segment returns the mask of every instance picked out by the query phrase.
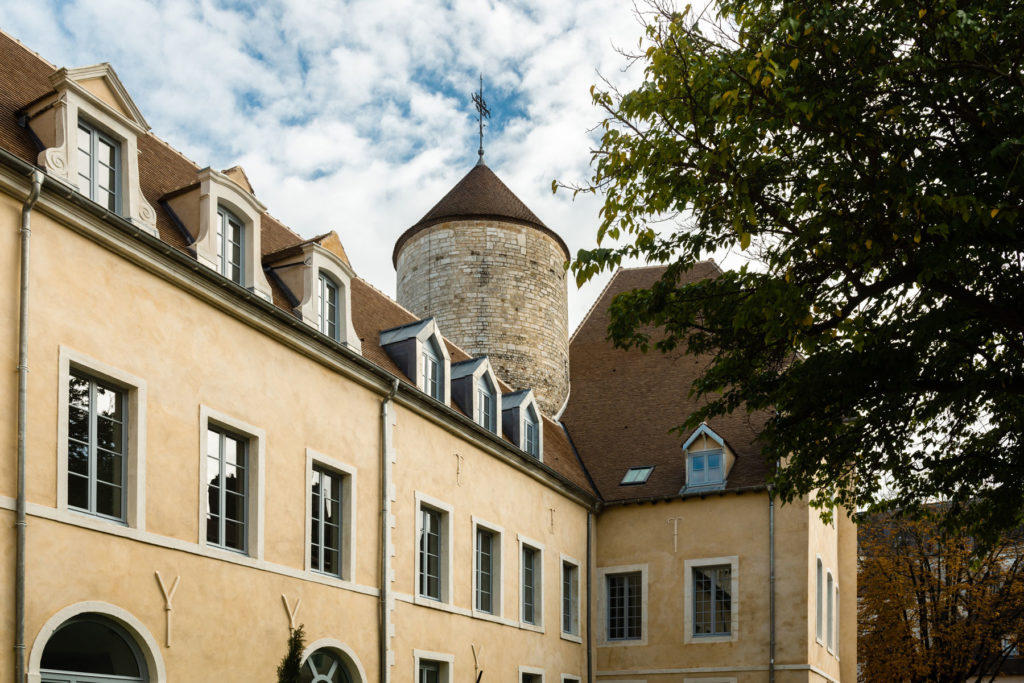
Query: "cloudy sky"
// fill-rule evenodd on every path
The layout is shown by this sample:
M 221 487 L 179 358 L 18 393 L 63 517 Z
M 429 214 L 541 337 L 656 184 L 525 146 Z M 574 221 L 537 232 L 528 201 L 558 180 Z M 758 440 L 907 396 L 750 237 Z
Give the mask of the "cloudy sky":
M 582 181 L 589 177 L 590 153 L 600 115 L 590 102 L 589 88 L 601 75 L 626 85 L 642 77 L 638 69 L 628 70 L 615 48 L 635 46 L 642 32 L 630 0 L 511 0 L 273 0 L 249 3 L 238 0 L 37 0 L 0 3 L 0 27 L 58 66 L 80 66 L 109 60 L 157 134 L 198 164 L 222 169 L 241 163 L 269 211 L 305 237 L 336 229 L 358 274 L 393 296 L 395 277 L 390 255 L 396 238 L 434 205 L 476 163 L 477 124 L 470 99 L 482 71 L 486 98 L 493 115 L 485 140 L 487 163 L 546 224 L 562 235 L 572 251 L 594 245 L 599 201 L 551 192 L 551 180 Z M 605 278 L 578 291 L 570 282 L 570 324 L 575 327 L 603 286 Z

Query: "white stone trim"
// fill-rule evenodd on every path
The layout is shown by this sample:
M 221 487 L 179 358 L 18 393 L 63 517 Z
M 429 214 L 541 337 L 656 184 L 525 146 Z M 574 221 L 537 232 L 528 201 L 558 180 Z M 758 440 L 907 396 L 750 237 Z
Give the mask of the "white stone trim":
M 545 629 L 544 609 L 545 605 L 545 564 L 544 560 L 545 550 L 544 544 L 521 534 L 517 534 L 517 544 L 518 584 L 517 593 L 518 597 L 517 612 L 520 628 L 544 633 Z M 525 546 L 532 548 L 538 552 L 539 556 L 535 570 L 536 584 L 534 588 L 534 615 L 536 623 L 525 622 L 523 611 L 524 604 L 523 585 L 524 578 L 523 551 Z
M 48 640 L 61 625 L 73 617 L 89 613 L 99 614 L 109 618 L 125 629 L 134 640 L 145 661 L 149 680 L 155 683 L 167 683 L 166 669 L 160 651 L 160 647 L 146 626 L 131 613 L 115 605 L 99 601 L 85 601 L 68 606 L 60 610 L 47 619 L 37 634 L 31 648 L 27 663 L 27 683 L 41 683 L 41 659 Z
M 824 647 L 825 613 L 824 609 L 825 601 L 825 572 L 823 560 L 820 553 L 815 554 L 816 561 L 812 573 L 814 584 L 813 592 L 815 596 L 813 620 L 814 618 L 815 640 L 817 644 Z M 818 576 L 818 570 L 820 566 L 821 572 L 820 583 Z M 820 632 L 818 627 L 819 621 L 821 625 Z
M 302 265 L 287 263 L 288 269 L 280 271 L 279 276 L 300 300 L 297 309 L 303 321 L 315 329 L 319 330 L 319 316 L 318 303 L 319 277 L 321 272 L 326 273 L 338 287 L 338 341 L 361 354 L 361 343 L 352 323 L 351 306 L 351 279 L 355 274 L 352 268 L 331 251 L 313 242 L 308 242 L 303 248 L 301 254 L 296 258 L 301 259 Z
M 471 610 L 474 617 L 502 622 L 504 596 L 503 585 L 503 549 L 505 533 L 503 527 L 489 522 L 471 514 L 472 540 L 472 559 L 470 564 L 471 572 Z M 477 550 L 477 528 L 482 528 L 494 534 L 495 538 L 492 550 L 492 604 L 494 608 L 494 612 L 486 612 L 477 609 L 476 604 L 477 582 L 476 560 Z
M 595 626 L 596 644 L 600 647 L 617 647 L 646 646 L 648 642 L 649 593 L 648 570 L 648 563 L 600 567 L 596 570 L 597 596 L 597 605 Z M 622 574 L 640 572 L 641 576 L 641 638 L 626 640 L 608 640 L 608 606 L 607 585 L 606 576 L 611 575 Z
M 354 650 L 344 643 L 332 638 L 321 638 L 307 645 L 301 656 L 303 665 L 310 655 L 319 650 L 324 649 L 330 650 L 341 658 L 346 665 L 349 673 L 354 675 L 355 683 L 370 683 L 365 670 Z
M 580 561 L 569 555 L 560 552 L 559 571 L 559 630 L 561 638 L 576 643 L 582 643 L 582 634 L 583 628 L 582 613 L 583 583 L 584 579 Z M 577 573 L 576 608 L 576 621 L 578 633 L 574 634 L 563 630 L 562 613 L 562 607 L 564 584 L 562 573 L 565 563 L 575 566 Z
M 415 649 L 413 651 L 413 681 L 419 681 L 419 669 L 421 660 L 433 661 L 441 664 L 439 675 L 439 683 L 452 683 L 454 676 L 453 672 L 455 657 L 451 654 Z
M 432 606 L 438 603 L 453 605 L 453 540 L 452 535 L 454 510 L 453 506 L 415 489 L 414 494 L 415 503 L 414 508 L 415 518 L 413 527 L 415 531 L 412 544 L 414 561 L 414 584 L 412 593 L 415 604 Z M 442 534 L 440 551 L 441 563 L 441 574 L 440 581 L 441 597 L 440 601 L 419 594 L 420 559 L 419 541 L 422 530 L 421 508 L 431 508 L 441 513 Z
M 689 559 L 684 561 L 684 643 L 691 644 L 733 642 L 737 640 L 739 632 L 739 613 L 740 609 L 739 590 L 739 575 L 738 556 L 723 556 L 709 558 Z M 693 636 L 693 568 L 715 565 L 730 565 L 730 574 L 731 592 L 730 596 L 731 620 L 729 635 L 709 636 Z
M 124 390 L 127 416 L 126 435 L 125 479 L 123 483 L 125 494 L 125 523 L 134 529 L 144 530 L 146 525 L 146 437 L 147 386 L 145 380 L 60 344 L 58 351 L 57 459 L 57 509 L 73 514 L 86 516 L 106 524 L 117 524 L 117 522 L 70 509 L 67 502 L 68 468 L 68 411 L 70 371 L 72 367 Z
M 578 675 L 562 673 L 560 677 L 560 683 L 581 683 L 581 676 Z
M 234 417 L 201 404 L 199 408 L 199 473 L 198 544 L 218 554 L 238 554 L 232 550 L 206 544 L 205 502 L 207 494 L 207 432 L 210 424 L 218 425 L 249 439 L 249 457 L 247 515 L 247 536 L 246 555 L 262 560 L 264 556 L 265 482 L 265 451 L 266 435 L 264 430 L 244 422 Z
M 306 483 L 304 515 L 305 519 L 304 552 L 304 568 L 308 571 L 312 571 L 310 555 L 312 522 L 311 517 L 313 468 L 318 465 L 324 469 L 330 470 L 340 475 L 342 479 L 342 505 L 341 548 L 342 562 L 340 579 L 355 582 L 356 564 L 355 551 L 357 547 L 356 539 L 358 527 L 356 503 L 358 472 L 356 467 L 331 458 L 310 448 L 306 448 Z
M 541 683 L 544 683 L 545 677 L 545 670 L 541 667 L 521 665 L 518 668 L 518 675 L 517 679 L 518 683 L 522 683 L 523 678 L 523 674 L 539 675 L 541 679 Z
M 694 673 L 701 674 L 705 673 L 714 674 L 725 672 L 729 673 L 754 672 L 768 671 L 768 665 L 755 665 L 751 666 L 730 666 L 708 667 L 672 668 L 621 670 L 613 670 L 597 671 L 595 675 L 600 678 L 627 675 L 639 676 L 654 675 L 668 675 Z M 809 672 L 819 676 L 830 683 L 840 683 L 840 681 L 813 665 L 799 664 L 776 664 L 775 671 L 794 671 Z M 615 683 L 646 683 L 642 679 L 634 680 L 625 680 L 616 678 Z

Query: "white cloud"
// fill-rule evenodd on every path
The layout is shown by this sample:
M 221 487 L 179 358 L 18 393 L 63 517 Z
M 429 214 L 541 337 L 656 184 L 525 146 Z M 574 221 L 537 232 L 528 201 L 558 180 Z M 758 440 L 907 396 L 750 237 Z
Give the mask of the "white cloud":
M 37 0 L 31 3 L 4 3 L 0 10 L 0 26 L 59 67 L 111 61 L 157 134 L 202 166 L 222 168 L 241 163 L 270 212 L 306 237 L 336 228 L 358 272 L 381 290 L 395 291 L 391 253 L 395 239 L 439 200 L 476 162 L 477 132 L 469 97 L 482 71 L 494 115 L 486 141 L 488 163 L 533 211 L 564 238 L 572 251 L 594 244 L 599 203 L 593 196 L 572 201 L 569 193 L 550 194 L 551 179 L 586 180 L 599 112 L 590 104 L 589 89 L 599 72 L 623 83 L 639 80 L 640 72 L 622 73 L 623 60 L 612 46 L 634 46 L 641 32 L 628 2 L 613 0 L 562 3 L 545 0 L 280 0 L 249 4 L 224 0 Z M 570 285 L 571 320 L 574 327 L 603 285 L 603 279 L 579 293 Z M 495 106 L 511 96 L 515 112 Z

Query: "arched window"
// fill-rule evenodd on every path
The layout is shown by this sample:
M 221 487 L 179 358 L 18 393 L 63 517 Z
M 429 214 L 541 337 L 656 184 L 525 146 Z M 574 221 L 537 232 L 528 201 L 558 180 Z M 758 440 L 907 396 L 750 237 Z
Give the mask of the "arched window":
M 42 655 L 41 670 L 43 683 L 63 683 L 144 682 L 149 680 L 143 657 L 133 639 L 118 625 L 105 617 L 95 614 L 85 614 L 69 620 L 59 627 L 47 642 Z
M 330 649 L 319 649 L 311 654 L 303 664 L 299 681 L 303 683 L 352 683 L 352 680 L 342 659 Z

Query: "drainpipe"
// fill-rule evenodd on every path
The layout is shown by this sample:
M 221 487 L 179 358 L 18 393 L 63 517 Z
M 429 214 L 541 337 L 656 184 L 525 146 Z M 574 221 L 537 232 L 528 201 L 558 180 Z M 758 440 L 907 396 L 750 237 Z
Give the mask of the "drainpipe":
M 775 679 L 776 622 L 775 611 L 775 519 L 774 492 L 772 486 L 768 485 L 769 503 L 769 613 L 770 640 L 769 645 L 769 683 L 774 683 Z
M 592 539 L 593 533 L 594 515 L 592 511 L 588 511 L 587 524 L 586 554 L 587 558 L 587 592 L 586 597 L 587 613 L 587 640 L 586 647 L 587 669 L 587 679 L 588 683 L 593 683 L 592 654 L 592 630 L 593 624 L 591 611 L 592 595 L 592 568 L 593 564 L 592 560 L 594 552 Z
M 391 548 L 392 544 L 391 527 L 391 464 L 392 438 L 390 405 L 399 388 L 399 380 L 395 378 L 390 391 L 382 400 L 380 417 L 381 421 L 380 450 L 380 486 L 381 506 L 380 529 L 379 622 L 379 683 L 389 683 L 390 677 L 389 655 L 390 651 L 389 642 L 391 626 L 391 616 L 390 605 L 392 598 L 390 589 L 391 571 Z
M 32 188 L 22 208 L 20 270 L 19 335 L 17 445 L 18 472 L 16 510 L 15 644 L 15 683 L 23 683 L 25 674 L 25 605 L 26 487 L 25 481 L 26 453 L 25 441 L 27 414 L 28 330 L 29 278 L 31 222 L 31 212 L 40 195 L 44 174 L 36 169 L 32 174 Z

